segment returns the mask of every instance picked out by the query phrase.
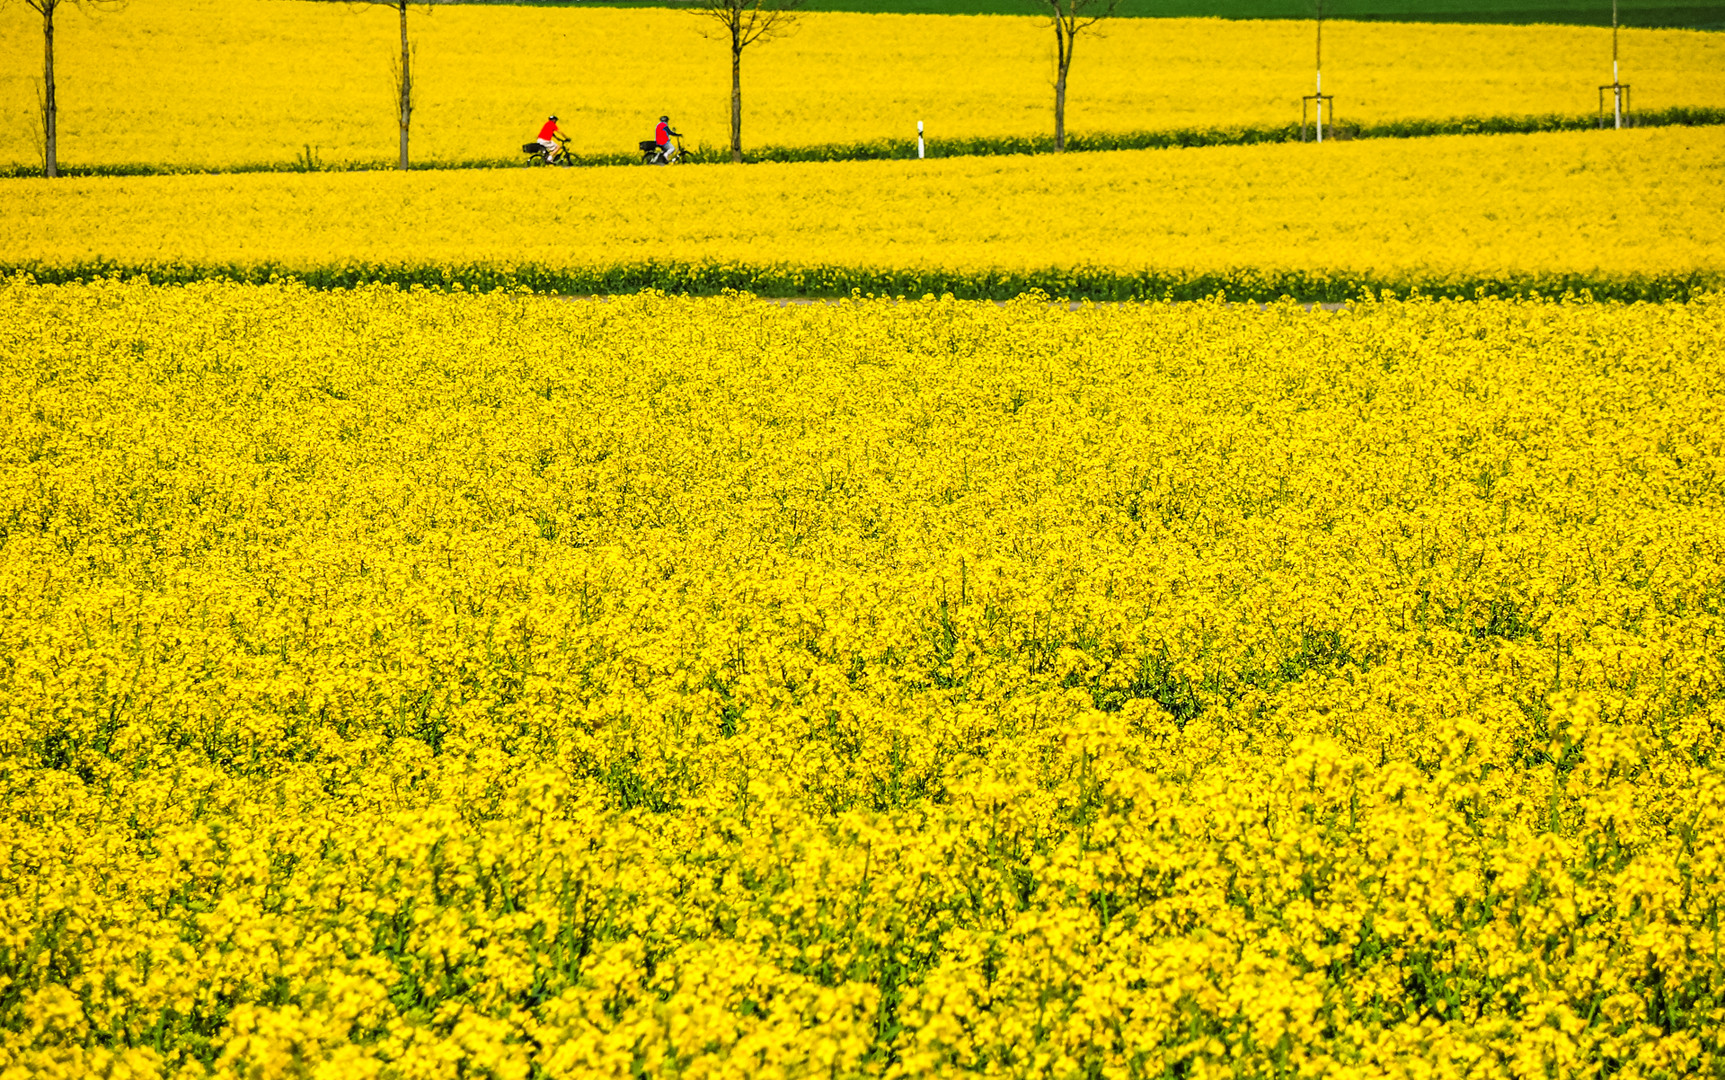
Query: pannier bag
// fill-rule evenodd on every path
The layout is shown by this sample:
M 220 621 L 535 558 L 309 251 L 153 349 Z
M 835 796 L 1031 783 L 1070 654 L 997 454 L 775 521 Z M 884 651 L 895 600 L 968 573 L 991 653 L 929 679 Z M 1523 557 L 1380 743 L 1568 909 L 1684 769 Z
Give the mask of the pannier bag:
M 655 141 L 649 140 L 644 140 L 639 143 L 639 147 L 642 152 L 651 152 L 658 150 L 658 145 Z
M 537 142 L 523 144 L 522 149 L 524 153 L 532 154 L 540 152 L 547 149 Z

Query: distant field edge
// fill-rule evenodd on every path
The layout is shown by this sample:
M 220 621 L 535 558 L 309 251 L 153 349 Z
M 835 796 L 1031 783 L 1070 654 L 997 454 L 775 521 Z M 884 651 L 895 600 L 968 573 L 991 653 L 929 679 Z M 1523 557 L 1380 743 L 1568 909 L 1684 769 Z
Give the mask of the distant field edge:
M 296 282 L 312 288 L 345 289 L 377 284 L 442 291 L 514 291 L 559 295 L 626 295 L 650 290 L 679 295 L 715 295 L 739 291 L 770 298 L 916 297 L 951 295 L 958 299 L 1008 300 L 1034 293 L 1063 300 L 1100 302 L 1223 299 L 1264 302 L 1288 297 L 1305 302 L 1342 302 L 1387 294 L 1464 300 L 1491 297 L 1589 298 L 1600 301 L 1639 302 L 1689 301 L 1725 291 L 1725 269 L 1648 275 L 1554 272 L 1496 275 L 1465 273 L 1389 273 L 1241 268 L 1223 271 L 1121 270 L 1088 267 L 1021 271 L 961 271 L 806 265 L 658 261 L 597 267 L 553 267 L 530 264 L 343 264 L 318 267 L 277 264 L 124 263 L 99 260 L 55 265 L 38 262 L 0 263 L 0 277 L 46 285 L 146 278 L 150 283 L 182 285 L 211 280 L 253 284 Z
M 1611 26 L 1612 5 L 1582 4 L 1560 0 L 1333 0 L 1323 6 L 1327 17 L 1338 20 L 1368 21 Z M 1115 14 L 1122 18 L 1311 19 L 1313 12 L 1312 0 L 1122 0 Z M 806 0 L 807 11 L 877 14 L 1027 16 L 1041 13 L 1030 0 Z M 1725 27 L 1725 4 L 1714 1 L 1699 3 L 1665 3 L 1654 0 L 1624 0 L 1619 14 L 1625 27 L 1717 30 Z M 455 0 L 459 3 L 549 7 L 681 7 L 679 0 Z
M 1559 114 L 1400 120 L 1366 123 L 1347 120 L 1326 125 L 1326 138 L 1336 141 L 1431 137 L 1453 135 L 1526 134 L 1600 129 L 1598 115 Z M 1296 142 L 1315 137 L 1315 130 L 1292 123 L 1284 124 L 1069 135 L 1066 147 L 1071 152 L 1190 148 Z M 392 161 L 325 163 L 308 151 L 300 160 L 220 167 L 149 164 L 84 165 L 61 163 L 60 174 L 67 177 L 111 177 L 237 173 L 387 171 L 396 168 Z M 918 151 L 915 138 L 792 147 L 763 147 L 745 151 L 746 163 L 793 163 L 915 159 Z M 924 152 L 928 158 L 1053 154 L 1053 135 L 927 139 Z M 1630 127 L 1725 126 L 1725 108 L 1684 106 L 1633 114 Z M 456 161 L 434 160 L 413 163 L 414 170 L 521 168 L 524 158 L 479 158 Z M 578 155 L 576 167 L 618 166 L 638 162 L 637 153 Z M 40 177 L 39 165 L 0 165 L 0 180 Z M 728 152 L 702 146 L 696 153 L 701 161 L 729 160 Z

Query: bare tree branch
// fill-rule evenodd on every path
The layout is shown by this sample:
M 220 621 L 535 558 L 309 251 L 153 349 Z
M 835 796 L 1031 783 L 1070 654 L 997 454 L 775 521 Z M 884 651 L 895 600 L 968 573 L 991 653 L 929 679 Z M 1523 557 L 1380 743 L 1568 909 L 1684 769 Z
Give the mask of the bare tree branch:
M 711 35 L 729 41 L 732 72 L 730 135 L 732 161 L 742 163 L 741 126 L 742 122 L 741 61 L 743 51 L 751 45 L 766 42 L 789 33 L 793 30 L 805 0 L 689 0 L 686 9 L 718 24 Z
M 1065 148 L 1065 116 L 1066 94 L 1076 38 L 1079 32 L 1117 14 L 1121 0 L 1031 0 L 1035 5 L 1047 15 L 1056 37 L 1055 122 L 1055 150 L 1062 153 Z
M 410 41 L 408 31 L 408 8 L 415 4 L 429 10 L 433 5 L 458 2 L 460 0 L 346 0 L 353 5 L 387 6 L 399 12 L 399 30 L 400 52 L 398 57 L 392 58 L 392 73 L 396 97 L 399 134 L 398 170 L 409 170 L 409 145 L 412 113 L 414 108 L 413 79 L 416 44 Z
M 39 126 L 42 132 L 42 155 L 45 177 L 52 178 L 58 177 L 57 134 L 58 102 L 54 63 L 55 59 L 55 15 L 63 5 L 94 10 L 115 10 L 124 6 L 126 0 L 21 0 L 24 4 L 39 14 L 43 20 L 44 50 L 44 73 L 38 99 Z

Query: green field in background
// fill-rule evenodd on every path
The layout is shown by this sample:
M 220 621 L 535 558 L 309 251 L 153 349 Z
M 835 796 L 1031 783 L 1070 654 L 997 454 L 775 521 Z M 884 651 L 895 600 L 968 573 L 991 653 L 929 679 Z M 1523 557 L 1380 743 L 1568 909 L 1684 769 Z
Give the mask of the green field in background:
M 1517 24 L 1544 23 L 1609 26 L 1613 15 L 1610 1 L 1583 3 L 1572 0 L 1324 0 L 1325 18 L 1371 21 L 1444 22 Z M 1311 18 L 1316 11 L 1315 0 L 1123 0 L 1118 14 L 1128 17 L 1219 17 L 1237 19 Z M 1035 14 L 1039 10 L 1035 0 L 806 0 L 807 10 L 916 14 Z M 1617 17 L 1621 26 L 1725 30 L 1725 1 L 1682 4 L 1620 0 Z M 677 7 L 675 0 L 468 0 L 472 2 L 513 2 L 548 6 Z

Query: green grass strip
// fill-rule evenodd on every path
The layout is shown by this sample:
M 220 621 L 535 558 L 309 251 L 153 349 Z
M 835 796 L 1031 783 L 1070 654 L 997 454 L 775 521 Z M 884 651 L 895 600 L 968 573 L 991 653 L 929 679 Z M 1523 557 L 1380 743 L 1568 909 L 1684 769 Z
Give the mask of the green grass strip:
M 378 283 L 446 291 L 522 290 L 540 294 L 611 295 L 655 290 L 679 295 L 715 295 L 733 291 L 778 298 L 828 298 L 864 295 L 912 298 L 949 293 L 960 299 L 1008 300 L 1031 292 L 1071 301 L 1196 300 L 1217 297 L 1240 301 L 1272 301 L 1286 296 L 1308 302 L 1342 302 L 1385 293 L 1455 298 L 1591 296 L 1594 300 L 1663 302 L 1692 300 L 1725 289 L 1725 271 L 1620 276 L 1556 272 L 1511 274 L 1405 273 L 1240 269 L 1213 272 L 1120 270 L 1088 267 L 1026 271 L 911 270 L 827 265 L 752 264 L 740 262 L 649 262 L 598 267 L 551 267 L 529 264 L 343 264 L 306 268 L 273 264 L 123 263 L 96 261 L 59 266 L 35 263 L 0 264 L 0 275 L 24 275 L 41 284 L 142 277 L 159 284 L 187 284 L 212 279 L 258 284 L 293 280 L 315 288 L 351 288 Z
M 1326 138 L 1337 140 L 1432 137 L 1446 135 L 1518 134 L 1595 130 L 1600 119 L 1593 115 L 1549 114 L 1545 115 L 1393 120 L 1367 124 L 1343 120 L 1326 126 Z M 1301 125 L 1287 124 L 1070 135 L 1068 151 L 1083 152 L 1246 145 L 1301 141 Z M 386 161 L 326 163 L 307 153 L 299 161 L 207 168 L 136 164 L 97 166 L 61 165 L 61 175 L 107 177 L 193 174 L 388 171 L 396 166 Z M 745 162 L 820 162 L 915 159 L 916 141 L 908 138 L 792 147 L 764 147 L 744 152 Z M 928 140 L 925 153 L 931 158 L 1054 153 L 1052 134 Z M 1634 115 L 1632 127 L 1725 125 L 1725 108 L 1677 107 Z M 416 170 L 521 168 L 524 157 L 429 161 L 413 164 Z M 578 168 L 637 164 L 638 153 L 578 156 Z M 0 168 L 0 178 L 38 177 L 40 168 L 15 165 Z M 729 161 L 729 152 L 703 146 L 696 152 L 703 161 Z
M 1612 5 L 1580 0 L 1324 0 L 1324 17 L 1337 20 L 1372 21 L 1611 26 Z M 1314 13 L 1313 0 L 1122 0 L 1114 15 L 1121 18 L 1311 19 Z M 806 10 L 929 15 L 1037 15 L 1043 10 L 1031 0 L 807 0 Z M 1725 5 L 1716 0 L 1670 3 L 1663 0 L 1621 0 L 1618 13 L 1622 25 L 1639 28 L 1725 29 Z M 679 7 L 678 0 L 458 0 L 463 3 L 498 4 L 547 7 Z

